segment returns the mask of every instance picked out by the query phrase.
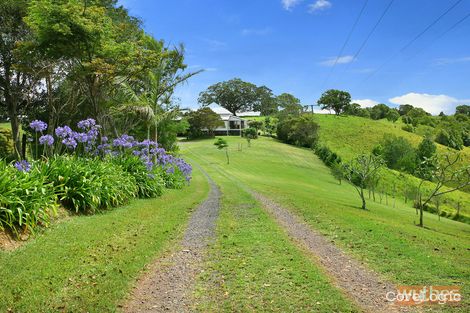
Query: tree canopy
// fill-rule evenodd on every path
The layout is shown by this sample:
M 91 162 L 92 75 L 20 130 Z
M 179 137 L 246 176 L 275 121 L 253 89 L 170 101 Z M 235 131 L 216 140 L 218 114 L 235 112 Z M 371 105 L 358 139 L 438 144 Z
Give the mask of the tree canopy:
M 199 103 L 206 106 L 215 103 L 223 107 L 235 115 L 239 112 L 246 111 L 251 111 L 259 103 L 260 93 L 257 86 L 251 83 L 243 81 L 237 77 L 228 81 L 220 82 L 210 86 L 205 91 L 201 92 L 198 99 Z
M 323 93 L 317 103 L 320 105 L 322 109 L 332 110 L 337 114 L 335 115 L 340 115 L 344 110 L 351 102 L 351 96 L 348 92 L 334 89 L 330 89 Z

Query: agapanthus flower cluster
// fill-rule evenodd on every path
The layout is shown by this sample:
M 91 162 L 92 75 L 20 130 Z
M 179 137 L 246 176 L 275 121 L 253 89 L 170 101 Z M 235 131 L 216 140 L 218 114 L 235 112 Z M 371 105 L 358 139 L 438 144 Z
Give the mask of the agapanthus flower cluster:
M 31 164 L 25 160 L 21 160 L 14 163 L 14 167 L 19 171 L 24 172 L 29 172 L 31 169 Z
M 54 140 L 53 136 L 49 135 L 44 135 L 39 138 L 39 143 L 42 145 L 52 146 L 54 144 Z
M 119 148 L 130 148 L 134 147 L 137 143 L 134 138 L 133 136 L 130 136 L 126 134 L 124 134 L 120 136 L 120 137 L 113 140 L 113 146 Z
M 44 122 L 39 120 L 35 120 L 30 123 L 30 127 L 36 132 L 42 132 L 46 130 L 48 126 L 47 123 Z
M 192 168 L 183 159 L 177 158 L 166 152 L 164 148 L 160 147 L 157 142 L 150 140 L 136 141 L 134 137 L 129 135 L 125 134 L 109 142 L 109 138 L 100 135 L 101 126 L 97 124 L 94 119 L 88 118 L 77 123 L 77 127 L 80 131 L 74 131 L 67 125 L 55 128 L 55 133 L 57 140 L 51 135 L 44 135 L 39 138 L 39 144 L 50 146 L 57 142 L 68 148 L 68 152 L 82 153 L 86 153 L 91 156 L 102 156 L 106 155 L 117 156 L 124 154 L 138 156 L 146 166 L 150 176 L 155 174 L 151 174 L 156 167 L 160 167 L 169 175 L 173 174 L 177 171 L 183 175 L 188 182 L 191 178 Z M 36 120 L 30 123 L 31 128 L 37 132 L 42 132 L 47 129 L 47 124 L 42 121 Z M 29 167 L 24 163 L 18 163 L 18 167 L 15 163 L 15 167 L 29 170 Z

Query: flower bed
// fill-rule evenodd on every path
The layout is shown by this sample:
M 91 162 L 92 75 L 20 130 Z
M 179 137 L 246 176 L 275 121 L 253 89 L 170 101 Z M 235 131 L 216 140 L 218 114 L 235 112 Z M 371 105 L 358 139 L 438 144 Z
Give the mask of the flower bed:
M 0 162 L 0 229 L 7 227 L 17 233 L 26 229 L 33 231 L 39 225 L 47 226 L 58 205 L 74 211 L 87 214 L 124 204 L 134 197 L 149 198 L 161 196 L 165 188 L 181 188 L 190 182 L 192 169 L 185 161 L 168 153 L 155 142 L 150 140 L 138 141 L 126 134 L 112 140 L 108 139 L 102 132 L 102 128 L 92 118 L 78 122 L 76 132 L 69 126 L 56 127 L 53 135 L 45 133 L 48 127 L 47 123 L 37 120 L 30 123 L 34 138 L 30 138 L 31 148 L 31 161 L 21 160 L 11 164 Z

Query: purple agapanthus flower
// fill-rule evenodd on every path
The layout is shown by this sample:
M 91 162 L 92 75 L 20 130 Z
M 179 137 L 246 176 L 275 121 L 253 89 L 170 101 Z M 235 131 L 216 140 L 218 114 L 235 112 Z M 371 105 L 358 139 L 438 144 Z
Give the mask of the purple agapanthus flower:
M 117 138 L 113 141 L 113 145 L 114 147 L 131 148 L 136 145 L 136 143 L 134 139 L 134 137 L 124 134 L 121 137 Z
M 39 142 L 41 145 L 45 145 L 52 146 L 54 143 L 54 138 L 50 135 L 44 135 L 39 138 Z
M 29 172 L 31 169 L 31 164 L 25 160 L 21 160 L 14 163 L 14 167 L 19 171 L 24 172 Z
M 77 142 L 81 143 L 85 143 L 88 142 L 89 138 L 87 134 L 88 133 L 81 133 L 75 132 L 73 133 L 73 137 Z
M 35 120 L 30 123 L 30 127 L 36 132 L 42 132 L 47 129 L 48 126 L 47 123 L 44 122 L 39 120 Z
M 57 127 L 55 131 L 56 136 L 57 136 L 62 139 L 67 137 L 71 135 L 72 133 L 72 131 L 70 127 L 68 126 L 65 126 L 61 127 Z
M 94 119 L 90 118 L 87 119 L 79 122 L 78 121 L 77 127 L 83 130 L 87 130 L 96 126 L 96 121 Z
M 77 143 L 75 139 L 71 137 L 67 138 L 66 138 L 62 140 L 62 142 L 67 148 L 71 149 L 75 149 L 77 147 Z

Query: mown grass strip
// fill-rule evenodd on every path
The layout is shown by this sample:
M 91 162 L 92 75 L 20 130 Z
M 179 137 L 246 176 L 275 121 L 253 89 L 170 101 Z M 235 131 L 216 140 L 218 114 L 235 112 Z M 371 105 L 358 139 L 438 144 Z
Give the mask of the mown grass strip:
M 223 193 L 222 202 L 222 210 L 219 218 L 216 241 L 209 253 L 205 271 L 199 278 L 195 295 L 195 310 L 205 312 L 357 312 L 358 310 L 340 291 L 333 287 L 326 274 L 317 268 L 314 261 L 292 243 L 284 232 L 262 208 L 256 200 L 239 186 L 210 167 L 204 166 L 210 175 L 220 186 Z
M 168 190 L 161 198 L 146 200 L 137 200 L 128 205 L 105 213 L 92 216 L 79 216 L 57 224 L 17 250 L 10 252 L 0 252 L 0 312 L 55 312 L 59 311 L 74 312 L 114 312 L 125 297 L 145 265 L 163 253 L 170 243 L 181 235 L 191 210 L 205 198 L 208 192 L 208 183 L 197 168 L 191 185 L 181 190 Z
M 459 308 L 439 307 L 441 311 L 467 312 L 469 307 L 470 269 L 469 255 L 470 237 L 470 225 L 446 219 L 439 221 L 435 215 L 425 213 L 426 229 L 421 229 L 413 224 L 417 219 L 414 209 L 397 199 L 395 207 L 369 201 L 370 211 L 360 210 L 360 201 L 354 189 L 346 184 L 339 185 L 331 175 L 329 171 L 311 151 L 282 144 L 270 139 L 261 138 L 252 142 L 252 147 L 241 151 L 231 150 L 231 165 L 225 165 L 224 155 L 215 149 L 211 150 L 212 140 L 200 141 L 188 144 L 184 148 L 191 156 L 195 156 L 203 167 L 220 167 L 230 176 L 235 177 L 251 188 L 271 198 L 300 216 L 315 229 L 327 236 L 337 245 L 397 285 L 454 285 L 461 286 L 464 294 L 464 304 Z M 242 138 L 228 138 L 229 145 L 235 148 Z

